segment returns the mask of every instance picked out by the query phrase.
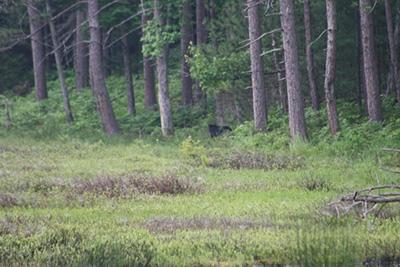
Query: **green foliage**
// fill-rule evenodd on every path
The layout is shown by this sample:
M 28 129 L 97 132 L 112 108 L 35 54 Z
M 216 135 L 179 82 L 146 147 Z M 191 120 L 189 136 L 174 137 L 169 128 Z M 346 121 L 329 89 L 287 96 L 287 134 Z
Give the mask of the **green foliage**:
M 235 90 L 237 86 L 235 83 L 243 77 L 248 68 L 249 62 L 249 55 L 247 51 L 232 53 L 225 55 L 215 55 L 213 47 L 203 48 L 197 48 L 191 45 L 190 52 L 191 56 L 187 59 L 190 65 L 190 70 L 193 77 L 199 81 L 202 87 L 210 93 L 214 93 L 218 91 L 230 91 Z

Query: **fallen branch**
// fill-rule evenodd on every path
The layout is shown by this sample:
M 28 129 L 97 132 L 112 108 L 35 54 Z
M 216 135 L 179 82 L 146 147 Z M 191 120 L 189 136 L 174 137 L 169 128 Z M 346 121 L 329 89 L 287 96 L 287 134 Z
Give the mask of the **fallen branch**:
M 364 219 L 365 217 L 380 206 L 385 205 L 391 203 L 400 203 L 400 185 L 396 184 L 392 184 L 390 185 L 380 185 L 356 191 L 350 194 L 345 195 L 341 197 L 337 200 L 328 204 L 327 206 L 330 210 L 329 214 L 336 213 L 334 214 L 338 217 L 346 214 L 353 210 L 360 213 Z M 379 190 L 395 190 L 390 192 L 376 192 Z M 381 208 L 378 213 L 383 209 Z

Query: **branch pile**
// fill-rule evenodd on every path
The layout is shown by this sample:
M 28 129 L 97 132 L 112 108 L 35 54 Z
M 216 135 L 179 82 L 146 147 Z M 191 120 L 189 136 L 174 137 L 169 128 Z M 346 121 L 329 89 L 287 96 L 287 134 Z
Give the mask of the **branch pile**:
M 373 211 L 377 211 L 376 214 L 379 214 L 385 205 L 391 203 L 400 203 L 400 184 L 392 184 L 390 185 L 380 185 L 357 191 L 347 195 L 343 196 L 337 200 L 328 204 L 326 210 L 329 215 L 335 214 L 338 217 L 346 214 L 353 210 L 358 213 L 364 218 Z M 386 152 L 391 152 L 400 153 L 400 149 L 384 148 L 383 151 Z M 400 173 L 396 170 L 384 168 L 380 168 L 393 173 Z

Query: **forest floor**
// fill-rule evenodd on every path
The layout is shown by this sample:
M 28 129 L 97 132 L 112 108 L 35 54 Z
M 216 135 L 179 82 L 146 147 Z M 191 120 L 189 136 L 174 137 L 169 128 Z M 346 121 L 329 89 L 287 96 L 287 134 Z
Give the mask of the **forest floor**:
M 52 265 L 133 266 L 153 265 L 204 266 L 221 266 L 265 264 L 297 264 L 305 266 L 349 266 L 400 259 L 400 212 L 397 205 L 388 206 L 377 216 L 372 215 L 362 219 L 356 212 L 339 218 L 325 208 L 328 202 L 355 190 L 378 184 L 391 184 L 399 181 L 399 176 L 381 170 L 375 155 L 362 155 L 352 158 L 347 155 L 334 154 L 303 144 L 283 152 L 262 154 L 257 152 L 233 151 L 225 139 L 196 142 L 190 139 L 179 144 L 160 141 L 137 140 L 128 142 L 87 142 L 80 140 L 41 141 L 25 138 L 2 136 L 0 141 L 0 262 L 4 265 L 34 263 Z

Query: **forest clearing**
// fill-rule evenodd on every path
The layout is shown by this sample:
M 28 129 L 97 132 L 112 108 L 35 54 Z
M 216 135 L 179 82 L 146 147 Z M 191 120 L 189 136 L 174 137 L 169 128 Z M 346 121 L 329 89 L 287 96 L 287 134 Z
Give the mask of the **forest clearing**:
M 323 1 L 265 0 L 2 0 L 0 6 L 0 266 L 267 266 L 400 266 L 400 0 L 327 0 Z

